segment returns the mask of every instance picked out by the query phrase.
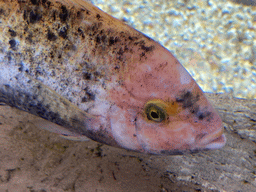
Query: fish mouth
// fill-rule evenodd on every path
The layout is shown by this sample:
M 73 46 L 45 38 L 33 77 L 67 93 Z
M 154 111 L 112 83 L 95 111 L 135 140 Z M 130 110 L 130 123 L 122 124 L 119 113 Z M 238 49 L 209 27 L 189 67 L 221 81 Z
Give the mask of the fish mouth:
M 224 134 L 223 133 L 223 129 L 221 129 L 212 134 L 208 135 L 207 135 L 200 140 L 200 145 L 202 148 L 209 149 L 217 149 L 221 148 L 225 145 L 226 141 L 226 138 Z

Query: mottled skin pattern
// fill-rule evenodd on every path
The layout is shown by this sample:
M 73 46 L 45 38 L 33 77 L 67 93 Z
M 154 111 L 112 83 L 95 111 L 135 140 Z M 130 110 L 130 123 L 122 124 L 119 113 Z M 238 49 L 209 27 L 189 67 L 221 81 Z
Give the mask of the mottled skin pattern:
M 221 119 L 209 103 L 196 83 L 170 52 L 148 37 L 106 14 L 90 4 L 81 0 L 65 1 L 49 0 L 0 0 L 0 101 L 7 104 L 29 112 L 64 127 L 71 132 L 89 137 L 94 140 L 111 145 L 141 152 L 156 154 L 175 154 L 207 148 L 219 148 L 225 144 Z M 145 111 L 147 103 L 152 101 L 164 109 L 165 119 L 160 122 L 151 121 Z

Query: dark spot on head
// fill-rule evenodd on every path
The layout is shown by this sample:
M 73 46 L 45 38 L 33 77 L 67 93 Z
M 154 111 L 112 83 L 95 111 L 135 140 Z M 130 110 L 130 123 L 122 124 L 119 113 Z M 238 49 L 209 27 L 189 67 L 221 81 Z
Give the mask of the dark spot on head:
M 61 14 L 60 12 L 59 16 L 62 22 L 66 22 L 67 19 L 69 15 L 68 12 L 67 8 L 65 6 L 61 6 Z
M 93 23 L 93 24 L 87 27 L 87 29 L 89 33 L 88 34 L 89 36 L 93 36 L 101 30 L 102 24 L 101 22 L 96 22 L 98 23 Z
M 85 36 L 83 30 L 80 28 L 78 28 L 78 34 L 81 35 L 81 36 L 84 40 Z
M 197 115 L 199 120 L 203 120 L 205 118 L 210 116 L 211 114 L 212 113 L 207 111 L 205 112 L 198 112 Z
M 11 49 L 15 50 L 16 46 L 16 41 L 13 39 L 9 41 L 9 44 Z
M 87 80 L 91 80 L 91 74 L 87 72 L 84 72 L 83 75 L 83 79 Z
M 9 32 L 11 36 L 11 37 L 15 37 L 17 34 L 14 30 L 10 29 L 9 28 Z
M 84 97 L 81 99 L 81 103 L 83 103 L 87 101 L 87 99 L 88 98 Z
M 82 19 L 82 15 L 81 11 L 77 11 L 77 12 L 76 16 L 77 14 L 77 18 Z
M 67 28 L 66 27 L 62 27 L 59 31 L 59 36 L 65 39 L 67 38 Z
M 33 37 L 31 33 L 29 33 L 27 37 L 25 39 L 30 43 L 32 43 L 33 42 L 32 37 Z
M 134 45 L 140 45 L 138 44 L 143 45 L 145 44 L 145 41 L 144 40 L 140 40 L 142 41 L 134 42 Z
M 51 2 L 47 0 L 41 0 L 37 0 L 38 4 L 37 5 L 41 4 L 40 3 L 40 1 L 41 1 L 43 6 L 47 8 L 50 8 Z
M 37 0 L 31 0 L 31 3 L 34 5 L 39 5 L 39 1 Z
M 90 15 L 90 11 L 88 10 L 86 10 L 86 14 L 89 15 Z
M 144 45 L 141 45 L 141 49 L 145 50 L 145 52 L 148 52 L 153 50 L 154 48 L 154 46 L 153 45 L 148 47 Z
M 105 43 L 106 41 L 106 35 L 99 35 L 99 33 L 96 37 L 96 41 L 98 44 L 101 43 Z
M 113 68 L 116 70 L 120 69 L 120 67 L 121 66 L 117 65 Z
M 137 40 L 139 38 L 137 37 L 133 37 L 129 36 L 128 39 L 132 41 Z
M 142 57 L 146 56 L 145 55 L 145 52 L 143 52 L 139 55 Z
M 144 50 L 146 52 L 152 51 L 155 47 L 153 45 L 149 46 L 145 46 L 145 42 L 146 41 L 142 40 L 138 42 L 133 43 L 135 44 L 133 45 L 139 45 L 143 51 Z
M 102 76 L 100 72 L 97 71 L 93 73 L 93 74 L 95 78 L 95 80 L 100 80 L 98 79 L 102 77 Z
M 53 59 L 55 54 L 54 53 L 52 50 L 49 54 L 51 59 Z
M 49 30 L 47 34 L 47 39 L 51 41 L 55 41 L 57 38 L 55 34 Z
M 185 108 L 189 108 L 193 106 L 199 99 L 199 96 L 195 96 L 189 91 L 182 93 L 181 96 L 176 98 L 176 102 L 182 103 L 182 107 Z
M 57 13 L 55 10 L 52 12 L 52 20 L 55 21 L 56 21 L 56 17 Z
M 113 45 L 119 41 L 120 41 L 118 37 L 113 37 L 112 35 L 109 39 L 109 46 Z
M 113 45 L 115 42 L 114 37 L 110 37 L 109 40 L 109 46 Z
M 101 40 L 98 34 L 96 37 L 96 42 L 99 43 L 101 42 Z
M 97 14 L 96 17 L 98 20 L 101 18 L 100 14 Z
M 122 55 L 123 55 L 124 51 L 122 47 L 121 47 L 117 53 L 117 54 Z
M 47 3 L 47 4 L 48 9 L 51 5 L 51 2 L 49 0 Z M 44 1 L 46 0 L 42 0 Z
M 30 13 L 29 17 L 30 19 L 30 23 L 33 23 L 31 24 L 38 22 L 41 18 L 42 17 L 41 14 L 37 13 L 39 12 L 34 12 L 33 9 Z
M 23 15 L 23 19 L 26 20 L 27 20 L 27 12 L 28 11 L 24 10 Z
M 4 9 L 0 8 L 0 15 L 4 14 Z

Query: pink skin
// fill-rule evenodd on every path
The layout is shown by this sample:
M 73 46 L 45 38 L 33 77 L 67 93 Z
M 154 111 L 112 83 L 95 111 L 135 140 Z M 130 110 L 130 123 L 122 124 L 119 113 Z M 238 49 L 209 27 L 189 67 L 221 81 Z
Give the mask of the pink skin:
M 217 113 L 207 100 L 202 91 L 196 83 L 188 73 L 174 57 L 171 53 L 159 45 L 152 54 L 147 56 L 144 62 L 134 63 L 134 68 L 126 71 L 120 78 L 123 82 L 121 87 L 116 86 L 109 91 L 109 100 L 114 104 L 108 113 L 112 115 L 108 117 L 110 119 L 112 136 L 121 147 L 141 152 L 155 154 L 176 154 L 199 149 L 216 149 L 222 147 L 225 143 L 225 137 L 223 134 L 223 128 L 221 119 Z M 176 104 L 173 108 L 174 113 L 170 115 L 167 122 L 156 122 L 148 120 L 144 112 L 144 104 L 153 99 L 160 99 L 166 102 L 171 102 Z
M 6 18 L 3 17 L 4 28 L 1 41 L 3 50 L 0 66 L 0 95 L 4 93 L 4 100 L 7 104 L 20 103 L 17 107 L 52 121 L 52 124 L 43 122 L 37 123 L 45 129 L 61 134 L 66 137 L 86 140 L 88 138 L 107 144 L 146 153 L 159 154 L 174 154 L 199 149 L 213 149 L 219 148 L 225 144 L 221 119 L 205 97 L 200 88 L 172 54 L 156 42 L 130 27 L 103 12 L 84 0 L 50 0 L 51 6 L 42 5 L 42 1 L 38 1 L 37 5 L 31 1 L 21 1 L 1 1 L 1 5 L 5 10 L 3 16 L 7 14 Z M 169 118 L 162 122 L 157 122 L 149 120 L 145 112 L 145 105 L 152 100 L 161 104 Z M 38 17 L 35 22 L 29 24 L 29 28 L 25 30 L 28 22 L 25 18 L 23 13 L 28 13 L 32 10 L 39 10 Z M 13 38 L 9 31 L 13 27 L 17 33 L 15 42 L 19 42 L 16 50 L 11 50 L 10 43 Z M 67 31 L 67 39 L 61 35 L 55 26 L 70 26 Z M 83 101 L 87 87 L 92 90 L 93 99 L 87 102 Z M 14 54 L 12 62 L 5 63 L 6 55 L 10 51 Z M 55 40 L 48 37 L 51 30 L 53 34 L 59 34 Z M 18 98 L 24 94 L 22 102 L 13 102 L 13 98 Z M 32 43 L 27 43 L 26 40 L 33 31 Z M 29 97 L 33 98 L 33 105 L 28 105 L 27 101 Z M 85 77 L 84 72 L 91 74 L 95 79 Z M 36 68 L 40 65 L 43 72 L 38 74 Z M 19 63 L 24 64 L 24 70 L 20 70 Z M 67 17 L 63 22 L 63 11 Z M 31 49 L 33 54 L 26 54 Z M 51 71 L 56 75 L 49 75 Z M 55 122 L 60 126 L 53 126 Z M 63 10 L 62 3 L 66 6 Z

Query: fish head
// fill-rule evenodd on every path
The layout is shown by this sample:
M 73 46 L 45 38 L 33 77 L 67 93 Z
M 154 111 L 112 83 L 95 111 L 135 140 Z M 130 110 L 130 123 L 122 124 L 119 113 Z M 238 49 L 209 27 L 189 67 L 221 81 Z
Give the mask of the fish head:
M 200 88 L 186 70 L 172 54 L 167 50 L 161 47 L 149 55 L 143 62 L 135 63 L 131 70 L 127 70 L 122 76 L 122 81 L 119 81 L 110 92 L 110 97 L 113 103 L 111 110 L 110 122 L 112 135 L 119 145 L 124 148 L 146 153 L 155 154 L 182 154 L 204 149 L 217 149 L 223 147 L 226 140 L 223 131 L 223 127 L 221 118 L 209 102 Z

